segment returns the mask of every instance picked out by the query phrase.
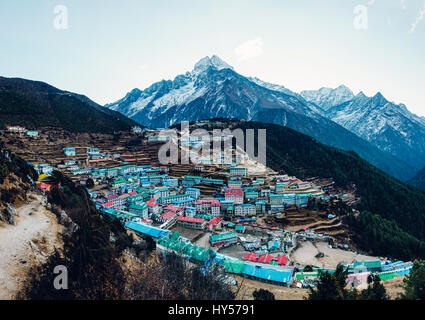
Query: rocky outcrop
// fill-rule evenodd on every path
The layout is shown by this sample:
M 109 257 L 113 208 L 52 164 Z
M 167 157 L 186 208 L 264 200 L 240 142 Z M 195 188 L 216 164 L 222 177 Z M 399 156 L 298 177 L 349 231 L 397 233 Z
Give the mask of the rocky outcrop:
M 0 221 L 5 222 L 9 224 L 14 225 L 16 224 L 15 219 L 15 217 L 17 213 L 17 211 L 14 205 L 8 203 L 4 209 L 0 211 Z

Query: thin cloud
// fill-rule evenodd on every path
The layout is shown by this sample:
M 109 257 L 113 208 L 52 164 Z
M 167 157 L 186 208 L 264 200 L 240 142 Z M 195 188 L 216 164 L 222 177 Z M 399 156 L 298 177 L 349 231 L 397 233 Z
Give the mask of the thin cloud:
M 404 11 L 406 9 L 406 5 L 405 2 L 407 1 L 403 0 L 399 0 L 401 1 L 401 4 Z
M 263 45 L 264 45 L 263 39 L 261 37 L 257 37 L 257 38 L 249 40 L 241 44 L 235 48 L 235 52 L 238 57 L 238 61 L 243 61 L 247 60 L 263 55 L 264 53 Z
M 425 2 L 424 4 L 424 8 L 420 11 L 419 15 L 416 19 L 414 23 L 412 25 L 409 31 L 409 33 L 413 33 L 415 30 L 417 26 L 421 21 L 424 18 L 425 14 Z

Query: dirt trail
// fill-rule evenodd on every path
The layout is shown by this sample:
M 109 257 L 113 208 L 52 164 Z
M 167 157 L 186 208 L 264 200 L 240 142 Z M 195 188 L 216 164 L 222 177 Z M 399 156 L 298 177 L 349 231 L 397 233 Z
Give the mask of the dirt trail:
M 0 224 L 0 300 L 13 299 L 22 287 L 25 280 L 31 267 L 35 265 L 43 263 L 51 252 L 55 249 L 53 248 L 63 246 L 59 236 L 62 231 L 62 226 L 58 224 L 57 220 L 54 214 L 44 208 L 41 203 L 42 197 L 39 195 L 32 195 L 36 198 L 28 204 L 24 205 L 17 209 L 18 215 L 15 219 L 17 225 L 12 225 Z

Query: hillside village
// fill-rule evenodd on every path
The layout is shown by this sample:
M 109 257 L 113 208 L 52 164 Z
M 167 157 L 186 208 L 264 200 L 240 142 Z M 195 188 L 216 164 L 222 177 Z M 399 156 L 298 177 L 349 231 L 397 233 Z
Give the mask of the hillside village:
M 75 182 L 86 186 L 100 214 L 116 217 L 132 233 L 142 239 L 149 237 L 155 240 L 157 252 L 173 252 L 194 263 L 206 266 L 217 264 L 227 272 L 229 281 L 236 285 L 236 277 L 242 277 L 275 285 L 305 287 L 314 286 L 320 271 L 326 270 L 333 274 L 338 263 L 342 263 L 349 269 L 348 284 L 355 286 L 365 284 L 370 273 L 377 274 L 384 281 L 409 274 L 412 262 L 395 261 L 360 253 L 350 239 L 350 232 L 340 218 L 348 206 L 358 200 L 352 191 L 334 188 L 332 181 L 312 178 L 304 181 L 288 174 L 275 172 L 253 161 L 239 150 L 234 150 L 233 157 L 227 157 L 223 154 L 215 154 L 213 159 L 199 157 L 197 164 L 161 165 L 158 160 L 158 150 L 171 137 L 162 135 L 157 131 L 135 127 L 132 132 L 113 135 L 91 134 L 71 134 L 57 128 L 41 128 L 35 131 L 16 126 L 9 126 L 1 135 L 1 140 L 15 153 L 30 163 L 40 175 L 36 184 L 46 192 L 57 186 L 50 176 L 54 169 L 66 174 Z M 176 142 L 181 148 L 213 142 L 195 138 L 187 140 L 180 139 Z M 127 252 L 132 258 L 138 259 L 133 253 Z M 237 163 L 236 159 L 242 159 L 242 163 Z

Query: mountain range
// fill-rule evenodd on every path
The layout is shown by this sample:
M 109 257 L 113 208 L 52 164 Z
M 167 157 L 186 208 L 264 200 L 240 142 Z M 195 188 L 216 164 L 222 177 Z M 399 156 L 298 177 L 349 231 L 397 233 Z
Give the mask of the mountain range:
M 416 115 L 408 111 L 404 104 L 398 104 L 388 101 L 379 91 L 374 97 L 368 97 L 362 92 L 355 96 L 350 90 L 343 85 L 335 89 L 322 88 L 316 91 L 305 91 L 301 93 L 304 98 L 318 105 L 324 112 L 325 116 L 362 138 L 368 141 L 381 150 L 390 154 L 406 162 L 417 170 L 421 169 L 425 164 L 425 118 Z
M 403 127 L 412 128 L 412 132 L 408 131 L 405 136 L 399 135 L 387 125 L 374 134 L 363 134 L 362 121 L 352 126 L 341 120 L 344 111 L 353 113 L 357 103 L 361 101 L 361 96 L 356 96 L 345 86 L 332 89 L 323 88 L 317 91 L 303 91 L 300 95 L 282 86 L 268 83 L 257 78 L 247 77 L 239 74 L 228 64 L 215 55 L 199 60 L 192 71 L 178 76 L 173 80 L 162 80 L 143 90 L 134 89 L 123 98 L 104 107 L 119 112 L 145 126 L 156 128 L 164 128 L 183 121 L 194 121 L 211 118 L 228 118 L 258 121 L 286 126 L 313 137 L 320 142 L 346 150 L 353 150 L 366 160 L 395 177 L 404 181 L 413 177 L 417 171 L 425 165 L 425 160 L 417 159 L 422 149 L 418 144 L 425 136 L 425 124 L 419 123 L 420 118 L 411 114 L 404 107 Z M 376 108 L 376 103 L 385 103 L 374 118 L 368 119 L 368 127 L 374 128 L 373 121 L 386 120 L 390 114 L 389 109 L 397 106 L 385 102 L 384 99 L 377 101 L 368 97 L 361 106 L 365 108 Z M 367 111 L 363 118 L 367 118 Z M 385 137 L 380 136 L 383 131 Z M 393 145 L 392 138 L 396 139 Z

